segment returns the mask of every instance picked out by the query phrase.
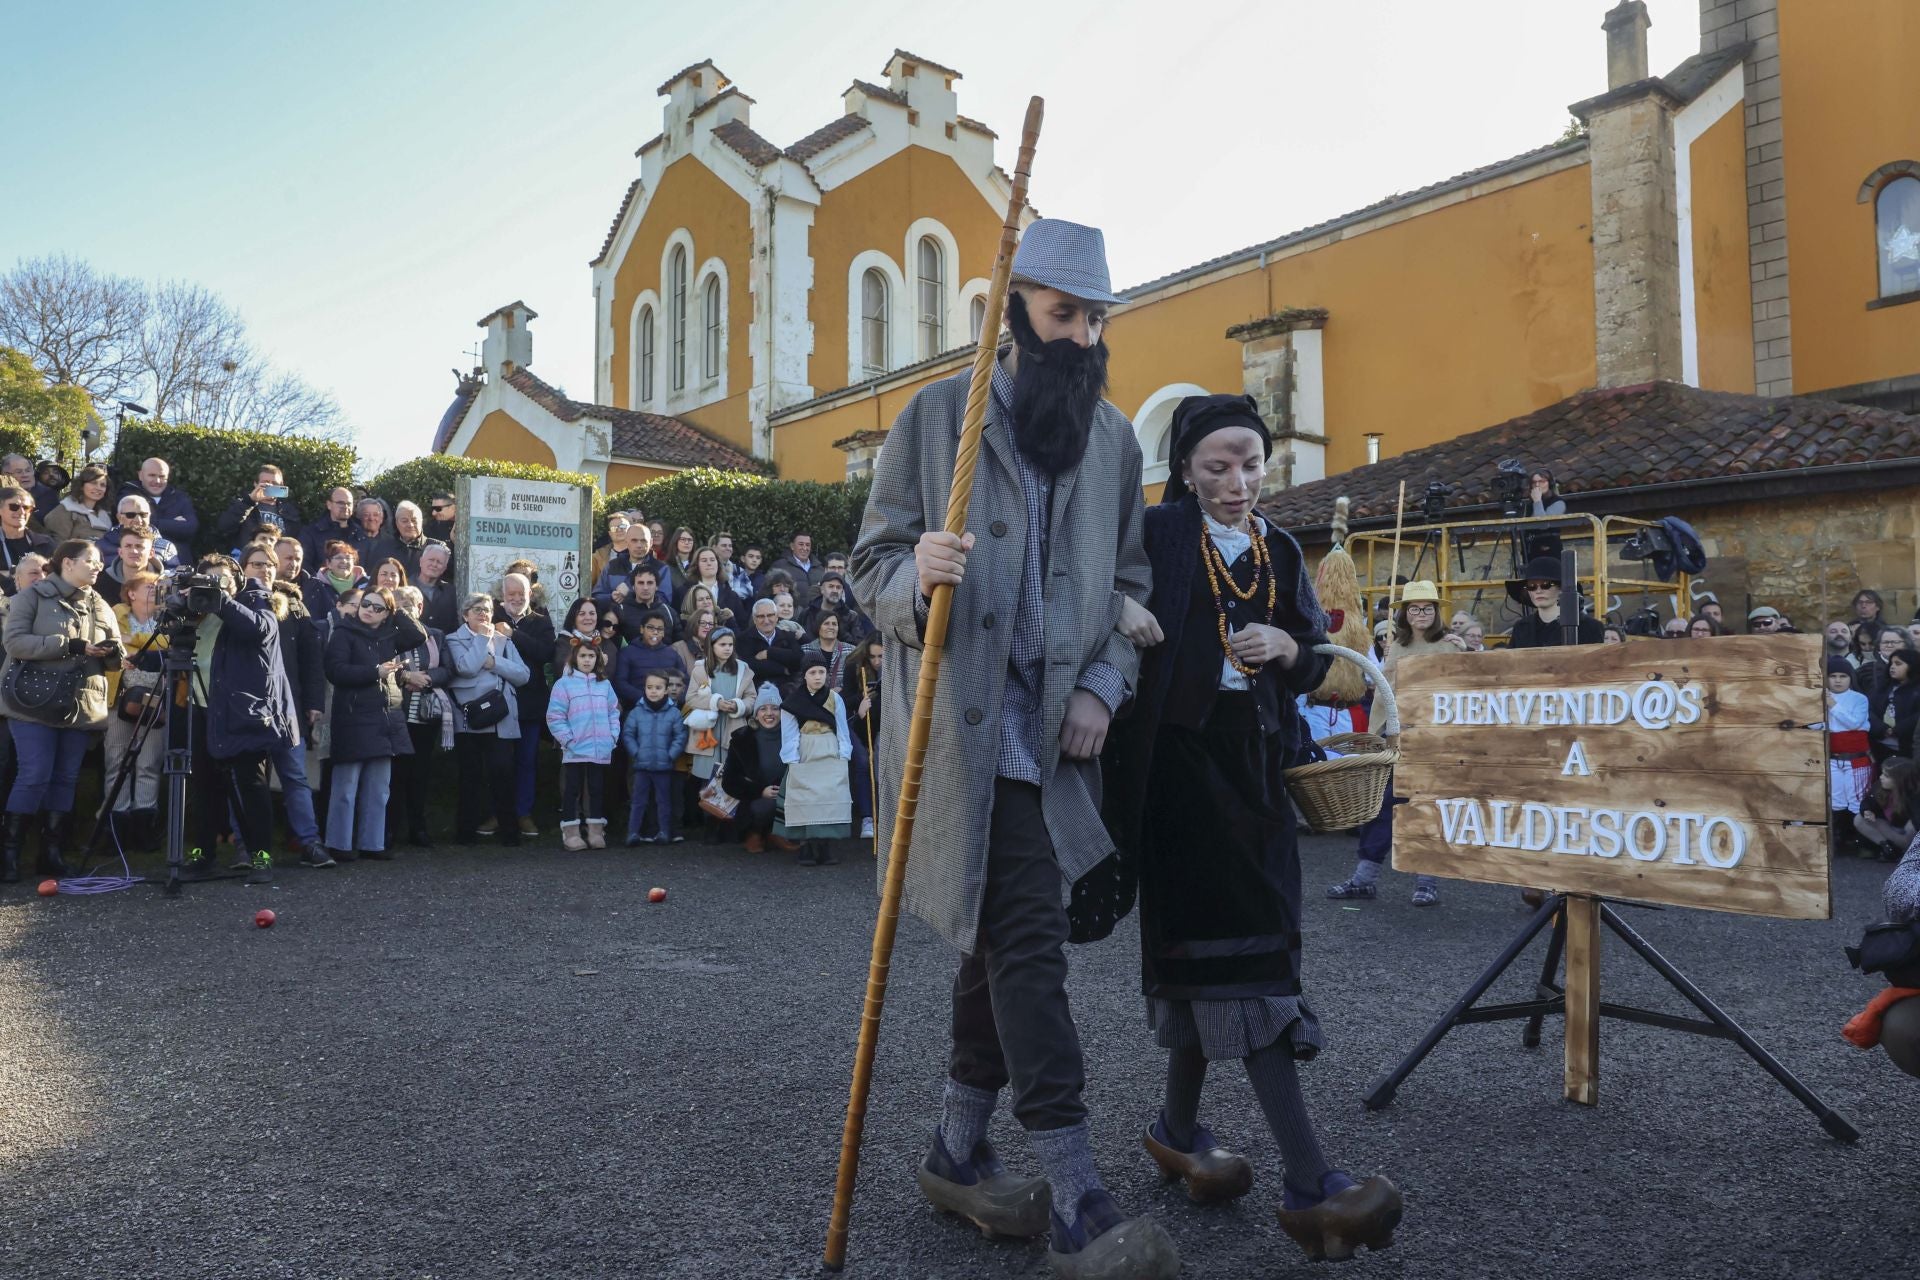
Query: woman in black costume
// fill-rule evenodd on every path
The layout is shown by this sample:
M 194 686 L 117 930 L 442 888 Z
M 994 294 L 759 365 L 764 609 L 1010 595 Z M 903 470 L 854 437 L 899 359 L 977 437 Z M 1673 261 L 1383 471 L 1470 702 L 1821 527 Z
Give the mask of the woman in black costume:
M 1175 410 L 1168 493 L 1145 513 L 1144 538 L 1154 574 L 1150 613 L 1123 610 L 1121 629 L 1146 648 L 1133 715 L 1117 726 L 1108 758 L 1109 816 L 1121 857 L 1138 872 L 1144 989 L 1156 1042 L 1170 1052 L 1165 1107 L 1146 1135 L 1146 1146 L 1167 1177 L 1185 1179 L 1194 1200 L 1232 1199 L 1251 1189 L 1252 1169 L 1246 1158 L 1223 1149 L 1197 1117 L 1208 1062 L 1241 1058 L 1286 1164 L 1280 1223 L 1311 1257 L 1348 1258 L 1357 1246 L 1385 1247 L 1401 1214 L 1400 1194 L 1384 1176 L 1357 1182 L 1326 1160 L 1306 1112 L 1295 1065 L 1322 1046 L 1319 1023 L 1300 995 L 1300 878 L 1295 819 L 1281 775 L 1305 746 L 1294 698 L 1318 685 L 1330 659 L 1312 652 L 1327 627 L 1296 542 L 1253 511 L 1273 441 L 1248 396 L 1190 396 Z

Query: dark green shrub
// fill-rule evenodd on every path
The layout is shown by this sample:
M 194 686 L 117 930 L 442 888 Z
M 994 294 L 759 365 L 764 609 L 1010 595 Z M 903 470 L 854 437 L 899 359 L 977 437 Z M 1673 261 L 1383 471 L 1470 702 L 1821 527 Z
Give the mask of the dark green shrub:
M 487 475 L 573 484 L 595 489 L 593 478 L 587 474 L 561 471 L 550 467 L 485 459 L 433 454 L 401 463 L 375 476 L 367 485 L 367 491 L 393 505 L 404 499 L 412 499 L 424 509 L 433 492 L 455 492 L 454 478 L 464 475 Z
M 134 479 L 143 460 L 159 456 L 170 463 L 173 482 L 189 492 L 202 525 L 195 551 L 211 550 L 219 540 L 214 530 L 217 519 L 234 498 L 252 491 L 260 465 L 270 462 L 281 467 L 302 522 L 316 520 L 324 510 L 325 496 L 332 488 L 350 484 L 358 455 L 351 446 L 333 442 L 244 430 L 223 430 L 129 420 L 119 430 L 110 462 L 117 480 Z
M 779 480 L 762 475 L 709 468 L 695 468 L 608 495 L 596 506 L 596 540 L 604 539 L 606 512 L 638 507 L 649 520 L 659 519 L 670 527 L 688 526 L 703 543 L 715 532 L 724 529 L 732 534 L 738 547 L 757 544 L 767 549 L 769 561 L 783 552 L 794 531 L 812 532 L 817 553 L 849 549 L 858 530 L 871 484 L 870 476 L 843 483 Z

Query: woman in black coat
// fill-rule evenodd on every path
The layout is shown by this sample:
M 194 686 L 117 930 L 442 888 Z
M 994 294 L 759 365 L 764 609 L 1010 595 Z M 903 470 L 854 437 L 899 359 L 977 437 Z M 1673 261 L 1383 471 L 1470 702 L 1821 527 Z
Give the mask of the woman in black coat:
M 454 676 L 445 634 L 423 620 L 424 602 L 419 588 L 407 587 L 395 593 L 401 616 L 422 624 L 426 638 L 424 644 L 400 652 L 402 667 L 397 674 L 402 696 L 402 711 L 412 752 L 395 757 L 388 813 L 389 844 L 404 834 L 409 843 L 422 847 L 433 846 L 426 825 L 426 801 L 429 793 L 432 761 L 441 743 L 449 708 L 446 691 Z
M 556 653 L 556 630 L 548 613 L 533 604 L 531 579 L 520 573 L 507 573 L 493 621 L 511 627 L 510 641 L 530 673 L 527 682 L 516 691 L 520 733 L 515 743 L 515 811 L 521 835 L 538 834 L 535 821 L 537 752 L 543 734 L 549 695 L 548 668 Z
M 1175 409 L 1167 499 L 1145 512 L 1144 541 L 1153 574 L 1149 616 L 1130 600 L 1122 602 L 1119 629 L 1145 649 L 1132 716 L 1116 724 L 1105 755 L 1108 817 L 1123 865 L 1120 877 L 1086 876 L 1074 887 L 1075 938 L 1100 935 L 1127 906 L 1126 859 L 1138 867 L 1144 993 L 1156 1042 L 1170 1053 L 1164 1106 L 1144 1142 L 1166 1176 L 1184 1179 L 1194 1200 L 1232 1199 L 1251 1189 L 1254 1173 L 1246 1158 L 1224 1150 L 1198 1118 L 1201 1092 L 1209 1062 L 1240 1058 L 1286 1164 L 1280 1224 L 1311 1257 L 1349 1258 L 1356 1246 L 1384 1247 L 1401 1215 L 1401 1196 L 1385 1177 L 1357 1181 L 1332 1166 L 1314 1136 L 1295 1065 L 1322 1045 L 1319 1023 L 1302 998 L 1299 963 L 1301 886 L 1295 819 L 1281 774 L 1305 744 L 1294 698 L 1318 686 L 1329 660 L 1315 653 L 1327 626 L 1296 542 L 1253 510 L 1273 442 L 1250 397 L 1190 396 Z
M 326 643 L 325 673 L 334 690 L 331 714 L 332 781 L 327 818 L 327 841 L 337 861 L 352 861 L 359 854 L 387 861 L 386 820 L 393 757 L 412 753 L 396 674 L 404 664 L 398 653 L 425 643 L 425 632 L 415 620 L 398 612 L 392 590 L 375 587 L 363 593 L 355 616 L 337 618 Z
M 757 693 L 753 722 L 734 731 L 729 743 L 721 777 L 722 790 L 739 802 L 734 821 L 748 852 L 763 852 L 769 839 L 779 849 L 790 851 L 798 847 L 772 833 L 778 790 L 785 776 L 785 765 L 781 759 L 780 695 L 772 685 L 762 685 Z

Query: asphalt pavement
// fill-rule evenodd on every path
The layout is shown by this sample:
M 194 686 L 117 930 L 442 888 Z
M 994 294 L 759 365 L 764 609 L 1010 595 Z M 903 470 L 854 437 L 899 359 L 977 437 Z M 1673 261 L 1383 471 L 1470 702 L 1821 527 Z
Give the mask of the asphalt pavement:
M 272 887 L 209 883 L 168 901 L 153 889 L 41 900 L 28 885 L 0 887 L 0 1278 L 779 1277 L 816 1274 L 827 1221 L 874 914 L 872 861 L 851 841 L 839 867 L 816 869 L 693 843 L 634 851 L 442 850 L 320 872 L 284 870 Z M 1465 1027 L 1451 1034 L 1381 1113 L 1358 1102 L 1526 920 L 1512 890 L 1446 881 L 1437 907 L 1410 906 L 1411 878 L 1389 875 L 1381 899 L 1352 908 L 1319 896 L 1350 865 L 1351 839 L 1307 840 L 1306 973 L 1330 1046 L 1302 1075 L 1326 1148 L 1344 1168 L 1391 1175 L 1409 1206 L 1396 1245 L 1342 1271 L 1355 1277 L 1883 1277 L 1920 1272 L 1920 1084 L 1837 1034 L 1879 983 L 1848 971 L 1840 950 L 1877 911 L 1882 866 L 1849 861 L 1836 867 L 1834 920 L 1800 924 L 1694 912 L 1629 910 L 1630 921 L 1863 1134 L 1843 1146 L 1730 1042 L 1606 1022 L 1597 1108 L 1561 1101 L 1558 1024 L 1529 1052 L 1513 1023 Z M 1137 1139 L 1158 1104 L 1162 1062 L 1144 1028 L 1132 921 L 1104 944 L 1073 951 L 1072 996 L 1086 1051 L 1095 1151 L 1120 1203 L 1159 1215 L 1182 1250 L 1188 1277 L 1281 1277 L 1313 1272 L 1273 1219 L 1281 1165 L 1236 1065 L 1215 1068 L 1202 1116 L 1259 1171 L 1253 1194 L 1226 1208 L 1198 1209 L 1157 1181 Z M 921 1202 L 911 1174 L 932 1130 L 944 1068 L 946 994 L 954 956 L 928 929 L 906 920 L 895 956 L 846 1271 L 848 1277 L 1045 1277 L 1044 1245 L 992 1243 Z M 1602 962 L 1605 998 L 1684 1013 L 1680 999 L 1611 938 Z M 993 1132 L 1012 1168 L 1035 1167 L 1004 1112 Z M 1539 944 L 1492 997 L 1528 995 Z M 253 927 L 259 906 L 278 913 L 274 928 Z

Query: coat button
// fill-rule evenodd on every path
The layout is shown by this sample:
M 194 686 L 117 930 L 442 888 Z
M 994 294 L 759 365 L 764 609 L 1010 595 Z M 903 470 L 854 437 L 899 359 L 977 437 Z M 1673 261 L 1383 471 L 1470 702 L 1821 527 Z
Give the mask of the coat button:
M 990 524 L 989 528 L 992 535 L 996 537 L 1005 537 L 1009 528 L 1003 520 L 995 520 Z
M 964 718 L 967 724 L 971 726 L 977 726 L 983 721 L 983 714 L 981 710 L 977 708 L 970 708 L 965 713 Z
M 992 630 L 996 623 L 996 618 L 994 614 L 990 612 L 983 616 L 981 624 L 983 629 Z

